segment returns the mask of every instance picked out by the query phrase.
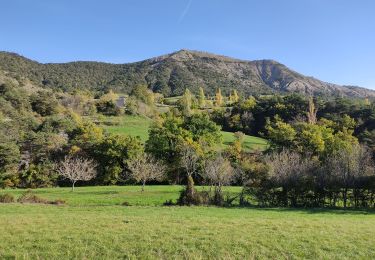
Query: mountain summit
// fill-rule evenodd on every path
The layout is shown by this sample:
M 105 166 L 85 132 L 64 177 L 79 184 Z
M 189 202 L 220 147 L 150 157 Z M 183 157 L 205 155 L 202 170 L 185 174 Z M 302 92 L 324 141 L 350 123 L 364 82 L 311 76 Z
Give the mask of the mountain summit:
M 246 61 L 209 53 L 182 49 L 183 50 L 138 62 L 125 64 L 114 64 L 99 62 L 85 62 L 53 63 L 42 64 L 28 59 L 16 54 L 7 52 L 0 52 L 0 72 L 8 77 L 25 78 L 37 85 L 65 90 L 80 89 L 100 90 L 111 89 L 123 92 L 130 92 L 133 86 L 139 84 L 147 84 L 154 92 L 160 92 L 167 96 L 180 95 L 186 87 L 196 92 L 202 86 L 208 94 L 213 94 L 219 86 L 224 92 L 228 92 L 233 88 L 244 94 L 296 93 L 308 95 L 338 96 L 359 97 L 375 96 L 375 91 L 363 88 L 351 86 L 342 86 L 321 81 L 312 77 L 308 77 L 294 71 L 282 64 L 272 60 L 266 60 Z

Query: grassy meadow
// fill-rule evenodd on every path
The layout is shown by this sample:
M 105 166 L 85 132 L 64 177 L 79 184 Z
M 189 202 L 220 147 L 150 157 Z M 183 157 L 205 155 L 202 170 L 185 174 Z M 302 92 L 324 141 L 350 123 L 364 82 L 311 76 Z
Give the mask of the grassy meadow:
M 127 134 L 133 136 L 138 136 L 144 143 L 148 138 L 148 132 L 149 128 L 152 123 L 152 120 L 146 117 L 125 115 L 126 116 L 114 117 L 106 117 L 105 120 L 106 124 L 102 125 L 108 132 L 118 134 Z M 251 151 L 258 150 L 263 151 L 268 145 L 266 140 L 258 137 L 245 135 L 243 147 L 246 151 Z M 223 138 L 223 144 L 224 148 L 233 143 L 235 139 L 234 134 L 230 132 L 221 131 Z
M 370 259 L 375 257 L 375 213 L 367 211 L 281 209 L 197 207 L 162 206 L 165 200 L 176 199 L 181 186 L 147 186 L 145 192 L 141 193 L 139 186 L 128 186 L 118 187 L 78 187 L 73 194 L 69 188 L 38 189 L 33 191 L 39 196 L 48 199 L 64 199 L 67 205 L 22 204 L 16 203 L 0 204 L 0 232 L 1 236 L 0 259 L 104 259 L 133 258 L 152 259 L 156 258 L 185 259 L 223 258 L 228 259 L 262 259 L 269 258 L 288 259 L 292 258 L 345 259 Z M 6 190 L 1 192 L 11 193 L 18 198 L 25 190 Z M 129 202 L 132 206 L 120 206 L 123 201 Z M 239 188 L 231 187 L 229 191 L 238 191 Z
M 115 134 L 126 134 L 132 136 L 139 137 L 144 143 L 148 138 L 148 132 L 149 128 L 153 121 L 147 117 L 139 116 L 123 115 L 125 116 L 113 117 L 106 117 L 106 121 L 112 122 L 112 125 L 104 125 L 103 127 L 109 132 Z
M 243 149 L 246 151 L 252 151 L 257 150 L 262 151 L 266 149 L 268 144 L 266 140 L 265 139 L 253 136 L 245 135 L 243 145 Z M 222 131 L 223 141 L 223 143 L 224 147 L 225 147 L 231 144 L 235 141 L 234 133 Z

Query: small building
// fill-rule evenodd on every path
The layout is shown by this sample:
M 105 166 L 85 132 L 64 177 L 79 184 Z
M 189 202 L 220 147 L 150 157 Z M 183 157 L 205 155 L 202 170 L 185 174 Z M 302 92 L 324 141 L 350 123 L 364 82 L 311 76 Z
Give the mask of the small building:
M 120 108 L 124 108 L 126 104 L 126 96 L 120 96 L 116 101 L 116 106 Z

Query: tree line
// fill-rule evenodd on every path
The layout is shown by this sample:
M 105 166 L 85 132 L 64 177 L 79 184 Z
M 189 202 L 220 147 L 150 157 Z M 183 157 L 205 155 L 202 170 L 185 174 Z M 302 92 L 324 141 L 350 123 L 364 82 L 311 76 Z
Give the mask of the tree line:
M 86 185 L 105 185 L 141 183 L 143 190 L 148 182 L 186 184 L 177 203 L 184 204 L 203 204 L 230 205 L 235 202 L 244 205 L 307 207 L 374 207 L 374 193 L 375 189 L 373 156 L 374 150 L 374 123 L 375 107 L 370 100 L 308 98 L 296 95 L 275 95 L 242 97 L 234 90 L 225 98 L 219 88 L 214 97 L 207 97 L 201 87 L 196 96 L 186 88 L 184 95 L 165 113 L 159 113 L 156 105 L 163 102 L 163 97 L 155 94 L 146 87 L 141 85 L 134 87 L 124 109 L 115 105 L 117 95 L 111 91 L 95 97 L 86 92 L 58 93 L 43 89 L 31 93 L 19 86 L 8 83 L 0 85 L 0 186 L 5 187 L 46 187 L 86 181 Z M 110 134 L 94 121 L 95 116 L 120 116 L 125 113 L 151 116 L 154 121 L 149 131 L 149 139 L 143 144 L 138 137 Z M 244 134 L 251 134 L 269 139 L 269 148 L 265 151 L 248 151 L 243 148 Z M 235 133 L 235 141 L 223 150 L 221 129 Z M 234 195 L 225 194 L 225 185 L 243 185 L 241 193 Z M 210 189 L 202 192 L 196 189 L 194 184 L 207 185 Z

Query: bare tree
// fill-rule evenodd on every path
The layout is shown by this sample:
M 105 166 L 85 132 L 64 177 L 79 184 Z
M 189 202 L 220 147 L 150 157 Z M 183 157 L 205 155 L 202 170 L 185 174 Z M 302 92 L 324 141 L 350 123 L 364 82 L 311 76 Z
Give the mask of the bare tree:
M 194 148 L 188 145 L 184 145 L 181 149 L 181 163 L 184 169 L 185 169 L 188 176 L 192 176 L 195 172 L 196 173 L 198 166 L 199 157 Z
M 281 187 L 283 195 L 282 198 L 283 202 L 287 207 L 288 203 L 288 197 L 290 197 L 292 206 L 296 206 L 298 197 L 299 189 L 303 189 L 314 171 L 317 167 L 317 161 L 309 156 L 302 157 L 301 155 L 295 152 L 290 150 L 285 149 L 278 153 L 274 153 L 266 157 L 265 161 L 269 168 L 269 176 L 273 186 L 276 187 Z
M 193 198 L 195 191 L 194 185 L 194 181 L 192 175 L 197 172 L 198 167 L 199 157 L 194 148 L 189 145 L 183 145 L 181 149 L 181 159 L 180 159 L 182 166 L 186 171 L 187 175 L 187 184 L 186 188 L 187 196 L 191 198 Z
M 348 149 L 343 149 L 334 154 L 327 159 L 326 164 L 326 169 L 330 176 L 331 185 L 335 186 L 340 188 L 343 200 L 344 208 L 346 208 L 350 189 L 356 190 L 359 182 L 369 176 L 374 175 L 374 166 L 371 153 L 368 149 L 363 146 L 359 145 L 354 145 Z M 355 202 L 357 205 L 357 200 L 355 197 Z M 354 196 L 357 194 L 354 192 Z
M 131 171 L 131 178 L 143 184 L 141 190 L 143 193 L 146 182 L 151 180 L 155 180 L 159 181 L 164 178 L 166 169 L 164 164 L 157 160 L 149 154 L 145 153 L 144 154 L 132 160 L 129 164 L 129 168 Z
M 58 173 L 63 177 L 70 180 L 72 183 L 72 191 L 74 191 L 76 181 L 88 181 L 94 178 L 97 173 L 95 169 L 97 165 L 91 160 L 83 158 L 76 157 L 66 156 L 63 161 L 60 162 L 57 168 Z
M 215 188 L 215 204 L 221 204 L 223 199 L 222 192 L 222 187 L 230 184 L 233 180 L 235 176 L 235 172 L 229 160 L 224 158 L 220 154 L 215 158 L 207 161 L 205 165 L 205 176 L 211 183 Z

